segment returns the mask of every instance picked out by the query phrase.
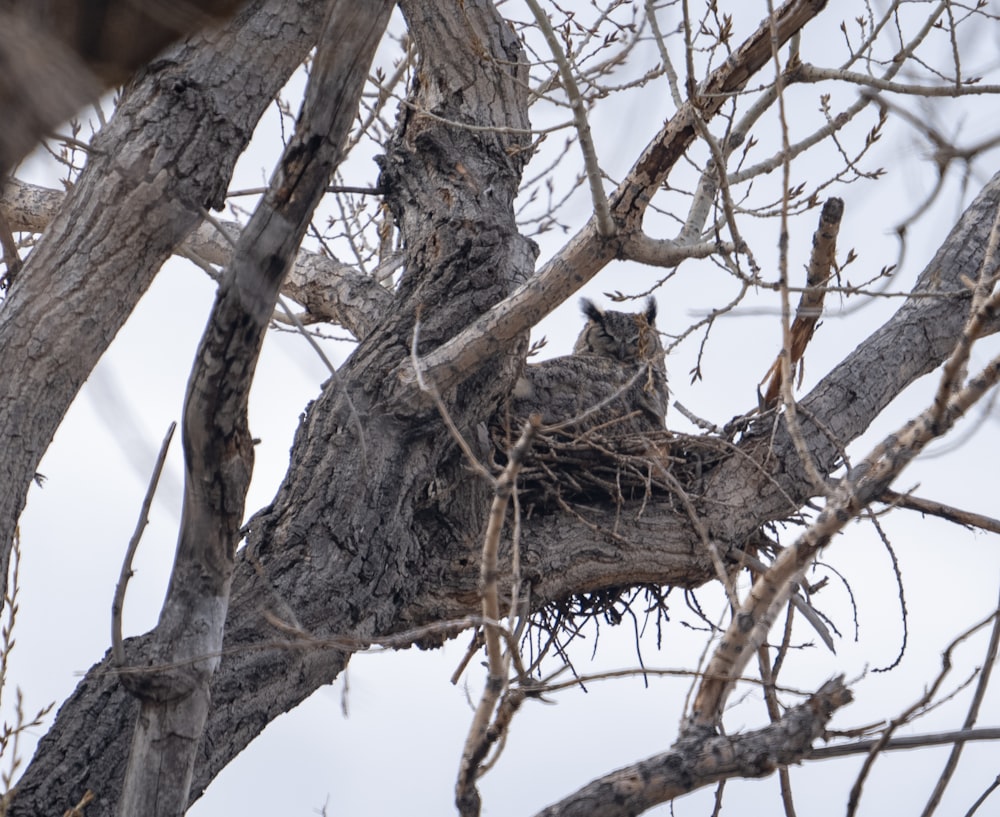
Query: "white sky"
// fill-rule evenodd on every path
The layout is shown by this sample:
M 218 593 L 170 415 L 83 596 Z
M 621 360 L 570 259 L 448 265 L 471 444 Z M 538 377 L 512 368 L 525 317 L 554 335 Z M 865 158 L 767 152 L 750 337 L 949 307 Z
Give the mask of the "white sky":
M 111 597 L 155 453 L 169 422 L 179 418 L 189 368 L 214 292 L 204 274 L 179 261 L 169 262 L 78 397 L 39 469 L 48 477 L 43 489 L 32 488 L 23 521 L 20 607 L 4 712 L 9 721 L 13 685 L 24 690 L 27 710 L 63 700 L 108 646 Z M 194 817 L 266 814 L 357 814 L 380 817 L 405 813 L 419 817 L 451 813 L 455 771 L 482 674 L 467 673 L 468 689 L 448 683 L 468 640 L 462 637 L 440 651 L 358 655 L 343 678 L 276 722 L 221 775 L 191 812 Z M 481 783 L 486 815 L 529 814 L 605 772 L 670 747 L 689 682 L 673 680 L 604 681 L 554 696 L 555 706 L 529 702 L 518 716 L 503 759 Z M 955 634 L 994 609 L 1000 573 L 997 539 L 901 511 L 882 520 L 903 569 L 910 620 L 907 653 L 898 669 L 859 681 L 855 703 L 838 714 L 833 726 L 846 729 L 893 715 L 917 699 L 940 665 L 939 654 Z M 851 585 L 861 633 L 856 644 L 848 593 L 835 576 L 817 599 L 844 635 L 835 658 L 821 648 L 793 653 L 781 681 L 810 691 L 839 671 L 854 679 L 893 660 L 901 640 L 898 593 L 888 556 L 869 525 L 855 524 L 823 556 Z M 705 380 L 688 382 L 701 336 L 684 344 L 668 360 L 673 396 L 698 414 L 719 423 L 754 406 L 756 388 L 780 344 L 776 296 L 764 294 L 754 302 L 763 314 L 725 318 L 713 330 L 704 360 Z M 866 161 L 890 171 L 881 182 L 829 188 L 847 202 L 838 256 L 855 246 L 861 257 L 847 273 L 853 281 L 896 261 L 896 242 L 887 232 L 931 184 L 911 130 L 890 123 L 891 133 Z M 300 337 L 272 332 L 265 346 L 251 402 L 251 429 L 261 440 L 247 513 L 269 502 L 283 474 L 298 415 L 326 377 L 325 369 Z M 991 407 L 963 446 L 940 457 L 929 452 L 909 469 L 897 487 L 995 516 L 998 476 L 982 457 L 1000 443 L 995 412 Z M 177 442 L 136 561 L 125 613 L 127 635 L 143 632 L 154 624 L 167 582 L 179 516 L 181 467 Z M 911 813 L 924 804 L 947 749 L 883 756 L 866 788 L 860 814 Z M 661 91 L 656 111 L 648 89 L 613 116 L 595 116 L 593 124 L 603 168 L 618 178 L 670 109 L 669 95 Z M 807 354 L 803 393 L 894 310 L 899 301 L 884 301 L 838 318 L 834 301 Z M 731 286 L 708 262 L 690 262 L 658 293 L 661 330 L 674 333 L 721 300 Z M 934 210 L 912 233 L 897 289 L 912 281 L 996 163 L 996 151 L 981 162 L 963 197 L 954 178 Z M 842 814 L 859 758 L 806 765 L 791 772 L 801 813 L 816 817 Z M 642 640 L 647 667 L 691 668 L 704 644 L 704 634 L 678 625 L 698 622 L 675 592 L 662 650 L 656 651 L 654 627 Z M 939 814 L 962 813 L 995 776 L 995 747 L 967 746 L 964 761 Z M 632 629 L 601 627 L 599 660 L 590 663 L 593 635 L 573 653 L 579 672 L 636 665 Z M 778 813 L 777 779 L 729 782 L 724 797 L 729 815 Z M 854 456 L 925 406 L 933 387 L 932 375 L 908 390 L 852 449 Z M 603 304 L 606 290 L 641 291 L 660 273 L 615 263 L 581 292 Z M 271 113 L 258 143 L 240 165 L 232 188 L 256 186 L 269 174 L 276 144 Z M 568 353 L 581 323 L 574 298 L 538 327 L 550 339 L 546 354 Z M 744 219 L 743 228 L 767 274 L 776 256 L 778 222 Z M 760 725 L 766 713 L 753 690 L 727 716 L 730 731 Z M 793 223 L 792 275 L 801 274 L 818 210 Z M 918 723 L 921 732 L 958 727 L 968 696 L 964 694 Z M 964 142 L 984 133 L 994 108 L 988 97 L 965 107 Z M 960 649 L 948 688 L 954 687 L 981 660 L 983 636 Z M 675 802 L 673 815 L 710 814 L 714 788 Z M 21 178 L 57 186 L 51 166 L 41 159 L 26 164 Z M 813 118 L 823 88 L 799 89 L 797 116 Z M 804 41 L 803 52 L 837 29 L 828 10 Z M 348 170 L 348 184 L 373 183 L 377 172 L 367 161 Z M 1000 722 L 1000 702 L 995 694 L 984 705 L 980 724 Z M 706 611 L 720 609 L 714 587 L 697 593 Z M 566 237 L 552 233 L 543 240 L 542 262 Z M 349 347 L 328 342 L 328 354 L 341 361 Z M 998 350 L 993 339 L 974 358 L 981 363 Z M 800 173 L 817 172 L 819 158 L 804 160 Z M 667 425 L 690 430 L 675 410 Z M 586 216 L 586 199 L 576 209 L 574 227 Z M 816 640 L 800 625 L 797 642 Z

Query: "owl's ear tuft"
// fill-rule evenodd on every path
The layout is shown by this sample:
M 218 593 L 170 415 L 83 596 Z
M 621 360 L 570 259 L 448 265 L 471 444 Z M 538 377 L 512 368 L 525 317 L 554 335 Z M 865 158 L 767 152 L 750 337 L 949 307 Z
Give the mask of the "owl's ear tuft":
M 604 314 L 603 311 L 587 298 L 582 298 L 580 302 L 581 310 L 587 318 L 597 323 L 602 323 Z
M 657 302 L 653 296 L 649 296 L 646 303 L 645 316 L 648 324 L 652 326 L 655 322 L 657 314 Z

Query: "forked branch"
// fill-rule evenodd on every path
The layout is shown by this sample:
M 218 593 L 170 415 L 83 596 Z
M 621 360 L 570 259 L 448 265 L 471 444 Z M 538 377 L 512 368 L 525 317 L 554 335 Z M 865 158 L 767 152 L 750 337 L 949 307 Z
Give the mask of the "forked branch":
M 619 232 L 618 241 L 603 240 L 593 217 L 568 243 L 564 250 L 547 263 L 537 275 L 450 340 L 423 357 L 422 370 L 444 392 L 473 373 L 478 363 L 509 347 L 512 340 L 535 325 L 594 276 L 609 262 L 624 253 L 630 237 L 641 232 L 642 218 L 656 190 L 698 136 L 694 115 L 707 123 L 719 112 L 728 98 L 743 87 L 772 57 L 772 19 L 767 20 L 719 67 L 713 71 L 696 95 L 670 118 L 652 140 L 609 200 L 610 210 Z M 792 0 L 773 13 L 773 31 L 780 47 L 825 7 L 825 0 Z M 403 364 L 403 379 L 413 383 L 414 375 L 408 362 Z M 687 256 L 683 247 L 678 248 L 677 262 Z

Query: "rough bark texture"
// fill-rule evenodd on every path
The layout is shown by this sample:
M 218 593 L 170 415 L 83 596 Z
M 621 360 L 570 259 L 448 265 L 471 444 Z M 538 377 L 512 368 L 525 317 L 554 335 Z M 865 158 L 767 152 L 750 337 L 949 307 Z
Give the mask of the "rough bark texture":
M 419 354 L 431 355 L 470 327 L 489 326 L 491 308 L 530 278 L 533 248 L 517 233 L 511 207 L 528 150 L 525 85 L 519 43 L 486 0 L 462 3 L 463 14 L 445 14 L 434 0 L 412 0 L 401 3 L 421 61 L 409 102 L 382 163 L 386 199 L 405 238 L 405 275 L 390 307 L 365 326 L 362 344 L 309 408 L 296 436 L 289 472 L 274 501 L 251 521 L 247 547 L 237 555 L 222 661 L 216 673 L 192 791 L 195 797 L 269 722 L 336 677 L 349 659 L 348 651 L 280 649 L 266 643 L 285 637 L 269 623 L 268 615 L 296 624 L 318 637 L 337 635 L 364 640 L 472 613 L 479 609 L 477 550 L 492 491 L 470 475 L 432 404 L 407 377 L 411 344 L 419 322 Z M 226 173 L 207 174 L 235 154 L 212 138 L 211 161 L 178 147 L 203 135 L 193 114 L 171 122 L 171 160 L 133 174 L 104 171 L 115 179 L 90 211 L 99 183 L 88 173 L 30 261 L 39 269 L 16 285 L 0 319 L 0 349 L 26 349 L 41 316 L 14 319 L 39 303 L 53 270 L 76 272 L 76 288 L 59 299 L 74 302 L 55 318 L 46 311 L 45 329 L 66 335 L 37 368 L 44 370 L 68 355 L 58 349 L 84 346 L 80 360 L 30 384 L 0 383 L 0 429 L 29 425 L 31 445 L 0 446 L 0 475 L 11 485 L 25 485 L 73 394 L 161 261 L 199 217 L 185 202 L 215 202 Z M 939 299 L 912 299 L 803 399 L 803 434 L 822 474 L 836 468 L 838 446 L 854 440 L 905 386 L 940 363 L 961 331 L 970 298 L 961 276 L 975 277 L 1000 197 L 1000 177 L 995 177 L 969 209 L 919 281 L 923 292 L 954 293 Z M 589 589 L 644 582 L 696 587 L 716 575 L 687 516 L 665 498 L 647 503 L 641 516 L 613 507 L 580 508 L 582 515 L 539 513 L 524 522 L 525 572 L 536 605 Z M 104 661 L 94 667 L 63 707 L 22 780 L 12 815 L 44 815 L 71 807 L 88 787 L 99 795 L 88 816 L 109 815 L 119 795 L 123 760 L 137 709 Z M 795 513 L 809 496 L 808 483 L 786 431 L 763 418 L 727 460 L 705 475 L 694 497 L 702 522 L 722 551 L 736 553 L 762 524 Z M 524 356 L 524 337 L 506 327 L 484 343 L 474 376 L 458 366 L 441 394 L 459 430 L 471 441 L 513 384 Z M 129 157 L 156 157 L 169 146 L 126 147 L 130 117 L 155 122 L 158 88 L 184 113 L 187 94 L 222 86 L 206 75 L 195 92 L 180 78 L 163 85 L 160 67 L 137 84 L 104 141 Z M 146 177 L 170 182 L 171 196 L 150 189 L 149 207 L 97 248 L 88 237 L 108 234 L 127 212 L 109 197 L 140 194 Z M 268 76 L 277 68 L 240 72 L 247 60 L 260 61 L 266 37 L 247 58 L 235 45 L 211 57 L 225 77 Z M 251 115 L 217 101 L 244 139 Z M 586 238 L 573 241 L 550 268 L 582 258 Z M 3 525 L 20 511 L 21 498 L 0 497 Z M 148 655 L 149 637 L 131 640 L 130 655 Z M 613 257 L 615 250 L 603 246 L 584 273 Z M 311 12 L 305 3 L 286 24 L 295 28 Z M 508 127 L 505 131 L 464 128 L 447 121 Z M 90 256 L 102 262 L 85 277 L 78 265 Z M 95 341 L 81 339 L 85 325 L 97 328 Z M 642 158 L 647 192 L 652 158 Z M 617 199 L 639 202 L 631 186 Z M 101 300 L 114 281 L 118 298 Z M 816 3 L 788 4 L 815 13 Z M 103 218 L 101 229 L 79 226 Z M 160 229 L 144 228 L 153 215 Z
M 256 518 L 241 563 L 246 568 L 234 582 L 230 608 L 240 611 L 227 629 L 226 647 L 256 642 L 268 628 L 260 614 L 275 606 L 273 591 L 307 563 L 316 569 L 311 578 L 282 596 L 276 614 L 293 619 L 317 635 L 350 632 L 363 637 L 390 630 L 400 611 L 420 590 L 422 566 L 443 550 L 467 548 L 478 532 L 468 529 L 488 504 L 488 487 L 466 479 L 459 456 L 430 401 L 397 401 L 399 367 L 407 358 L 419 312 L 422 350 L 434 347 L 497 302 L 529 274 L 533 255 L 515 228 L 512 203 L 529 150 L 526 135 L 467 131 L 415 113 L 405 118 L 384 162 L 383 181 L 406 241 L 407 271 L 392 314 L 378 325 L 308 412 L 298 434 L 289 477 L 271 508 Z M 424 55 L 413 106 L 442 117 L 526 127 L 526 92 L 518 40 L 489 4 L 469 4 L 458 21 L 440 14 L 432 3 L 405 4 L 410 30 Z M 273 718 L 334 678 L 347 656 L 308 655 L 291 671 L 287 651 L 241 651 L 222 664 L 232 669 L 211 694 L 215 701 L 193 790 L 197 792 Z M 99 793 L 98 815 L 117 800 L 123 735 L 130 731 L 122 694 L 111 682 L 100 694 L 118 701 L 96 724 L 68 716 L 67 726 L 90 734 L 112 723 L 119 736 L 95 759 L 59 757 L 76 749 L 58 739 L 39 751 L 49 769 L 23 783 L 13 814 L 44 812 L 86 786 Z M 484 363 L 480 375 L 445 396 L 459 428 L 469 434 L 511 388 L 521 362 L 516 354 Z M 235 710 L 248 682 L 258 690 L 265 710 L 243 716 Z M 485 52 L 499 67 L 486 82 L 473 80 Z M 133 655 L 143 656 L 147 640 L 128 646 Z M 337 474 L 334 483 L 316 480 L 321 475 Z M 324 610 L 312 604 L 318 597 L 329 601 Z M 465 173 L 448 172 L 461 164 Z
M 202 208 L 220 207 L 232 169 L 267 104 L 312 46 L 323 10 L 321 4 L 257 0 L 207 45 L 199 37 L 182 44 L 151 66 L 130 86 L 113 119 L 95 141 L 90 161 L 63 208 L 21 270 L 0 311 L 0 344 L 7 369 L 20 375 L 0 380 L 0 428 L 11 429 L 0 451 L 0 580 L 5 588 L 13 532 L 38 463 L 77 392 L 166 259 L 201 218 Z
M 334 0 L 313 63 L 302 114 L 268 190 L 243 233 L 216 299 L 189 384 L 184 417 L 185 490 L 181 527 L 172 575 L 162 610 L 142 672 L 122 676 L 123 683 L 141 702 L 123 788 L 117 809 L 119 815 L 181 816 L 187 808 L 196 755 L 210 706 L 210 682 L 219 663 L 236 550 L 254 458 L 247 407 L 257 361 L 282 282 L 343 152 L 371 63 L 393 5 L 387 1 L 356 6 L 350 0 Z
M 826 725 L 836 710 L 851 701 L 851 693 L 845 686 L 842 677 L 830 681 L 805 702 L 791 709 L 778 721 L 762 729 L 731 736 L 717 735 L 710 731 L 686 735 L 669 751 L 599 778 L 563 800 L 542 810 L 535 817 L 630 817 L 701 787 L 733 777 L 758 778 L 772 774 L 778 767 L 798 762 L 824 732 Z

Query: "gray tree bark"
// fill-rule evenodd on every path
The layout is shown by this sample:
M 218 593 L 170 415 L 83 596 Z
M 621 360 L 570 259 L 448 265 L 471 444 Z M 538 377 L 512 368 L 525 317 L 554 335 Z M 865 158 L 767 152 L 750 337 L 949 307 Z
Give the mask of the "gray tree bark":
M 381 167 L 386 196 L 405 241 L 405 274 L 390 306 L 364 327 L 364 341 L 309 408 L 298 430 L 288 473 L 273 502 L 250 521 L 247 547 L 237 553 L 220 665 L 213 676 L 205 730 L 193 774 L 192 799 L 269 723 L 342 672 L 353 650 L 377 638 L 477 612 L 479 570 L 476 549 L 491 497 L 490 486 L 471 477 L 430 399 L 413 386 L 409 352 L 419 323 L 419 355 L 432 356 L 461 333 L 502 321 L 504 299 L 533 285 L 534 248 L 517 231 L 511 207 L 530 148 L 523 54 L 517 39 L 487 0 L 467 0 L 458 16 L 433 0 L 400 3 L 421 60 L 418 77 Z M 229 169 L 271 94 L 303 55 L 320 21 L 315 5 L 257 2 L 211 45 L 187 44 L 138 79 L 100 143 L 100 152 L 18 279 L 0 315 L 0 349 L 25 351 L 7 364 L 28 371 L 29 384 L 0 381 L 0 428 L 25 428 L 24 439 L 0 446 L 0 474 L 21 493 L 0 498 L 0 529 L 8 541 L 32 474 L 69 401 L 163 260 L 200 220 L 200 206 L 219 203 Z M 981 262 L 1000 195 L 1000 175 L 986 185 L 923 274 L 917 289 L 949 297 L 912 299 L 803 399 L 802 431 L 822 475 L 838 466 L 838 449 L 857 437 L 904 386 L 939 365 L 961 332 L 970 299 L 962 277 L 973 278 Z M 587 507 L 587 522 L 572 514 L 539 513 L 524 522 L 526 572 L 535 606 L 591 589 L 646 583 L 694 587 L 716 576 L 689 517 L 667 498 L 646 502 L 641 518 L 614 507 Z M 104 658 L 91 670 L 62 709 L 19 784 L 11 815 L 43 815 L 71 807 L 88 787 L 99 795 L 87 815 L 110 815 L 121 793 L 123 764 L 138 709 Z M 786 430 L 762 418 L 705 477 L 694 498 L 702 522 L 723 552 L 736 557 L 764 523 L 794 514 L 812 494 Z M 442 397 L 464 438 L 473 441 L 514 384 L 524 357 L 528 320 L 481 340 L 475 369 L 441 367 Z M 638 178 L 618 192 L 623 228 L 637 228 L 642 190 L 659 183 L 684 150 L 670 140 L 671 154 L 651 150 L 637 166 Z M 293 622 L 317 638 L 343 638 L 339 647 L 304 649 L 271 622 Z M 621 251 L 622 244 L 601 245 L 576 285 Z M 152 635 L 127 643 L 136 663 L 156 660 Z M 555 269 L 581 256 L 579 241 L 548 266 Z M 770 58 L 770 40 L 754 52 L 758 65 Z M 792 4 L 805 22 L 816 4 Z M 666 144 L 684 123 L 673 124 L 656 144 Z M 250 79 L 268 78 L 267 90 L 249 89 Z M 51 293 L 68 270 L 74 285 Z
M 232 169 L 265 108 L 314 43 L 323 10 L 320 4 L 257 0 L 227 28 L 207 41 L 198 37 L 182 44 L 144 71 L 128 89 L 113 119 L 95 141 L 87 168 L 7 294 L 0 315 L 0 345 L 9 369 L 19 374 L 0 381 L 0 428 L 6 429 L 0 457 L 0 578 L 5 588 L 13 533 L 38 463 L 77 392 L 166 259 L 201 219 L 205 208 L 220 208 Z
M 177 551 L 165 602 L 143 667 L 121 666 L 123 685 L 141 701 L 118 812 L 123 817 L 138 814 L 171 817 L 182 815 L 187 808 L 196 755 L 210 707 L 210 683 L 219 663 L 235 557 L 254 458 L 246 408 L 259 353 L 286 274 L 345 147 L 372 60 L 393 7 L 389 1 L 358 6 L 349 0 L 335 0 L 331 5 L 313 62 L 307 92 L 295 131 L 268 189 L 237 244 L 200 346 L 189 385 L 184 415 L 185 493 Z

